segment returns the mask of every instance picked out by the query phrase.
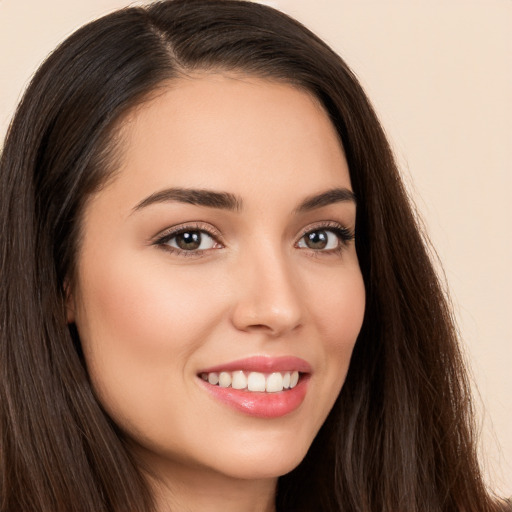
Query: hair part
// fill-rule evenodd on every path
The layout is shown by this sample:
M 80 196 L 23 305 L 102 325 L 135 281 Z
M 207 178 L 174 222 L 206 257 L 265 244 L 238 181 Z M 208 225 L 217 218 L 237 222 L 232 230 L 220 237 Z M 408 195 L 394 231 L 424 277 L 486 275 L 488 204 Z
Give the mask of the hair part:
M 278 481 L 277 508 L 283 511 L 445 511 L 484 512 L 496 509 L 486 491 L 476 458 L 469 388 L 449 306 L 434 271 L 383 131 L 363 90 L 346 64 L 316 36 L 288 16 L 262 5 L 234 0 L 168 0 L 145 7 L 129 7 L 90 23 L 73 34 L 43 63 L 27 90 L 10 127 L 0 162 L 0 269 L 3 281 L 0 298 L 0 511 L 150 512 L 155 507 L 145 478 L 120 433 L 93 395 L 75 327 L 66 323 L 66 286 L 73 288 L 80 241 L 81 217 L 89 197 L 114 178 L 123 143 L 120 128 L 125 117 L 163 86 L 184 76 L 215 72 L 242 73 L 291 84 L 313 94 L 327 110 L 343 144 L 357 201 L 356 246 L 368 298 L 365 317 L 342 392 L 302 464 Z

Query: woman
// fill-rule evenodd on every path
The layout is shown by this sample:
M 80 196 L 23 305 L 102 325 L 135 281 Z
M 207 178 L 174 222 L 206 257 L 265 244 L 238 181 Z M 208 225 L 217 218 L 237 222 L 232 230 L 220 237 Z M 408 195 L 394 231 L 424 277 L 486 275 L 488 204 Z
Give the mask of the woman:
M 82 28 L 61 45 L 37 72 L 10 126 L 1 161 L 1 217 L 2 511 L 51 511 L 277 510 L 284 511 L 489 511 L 499 509 L 485 490 L 475 453 L 468 386 L 447 302 L 433 270 L 382 129 L 359 84 L 342 60 L 314 35 L 286 16 L 262 5 L 227 0 L 176 0 L 116 12 Z

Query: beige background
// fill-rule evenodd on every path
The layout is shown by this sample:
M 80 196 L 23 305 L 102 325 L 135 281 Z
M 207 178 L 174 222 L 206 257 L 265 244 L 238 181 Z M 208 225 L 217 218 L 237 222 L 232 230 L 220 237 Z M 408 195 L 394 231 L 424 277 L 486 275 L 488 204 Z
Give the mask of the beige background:
M 373 102 L 394 145 L 398 160 L 440 257 L 451 292 L 462 335 L 481 400 L 482 450 L 490 485 L 502 494 L 512 495 L 512 260 L 512 0 L 276 0 L 263 2 L 282 9 L 302 21 L 325 39 L 347 60 L 361 80 Z M 76 28 L 88 20 L 128 3 L 118 0 L 0 0 L 0 137 L 2 141 L 15 105 L 30 76 L 49 51 Z

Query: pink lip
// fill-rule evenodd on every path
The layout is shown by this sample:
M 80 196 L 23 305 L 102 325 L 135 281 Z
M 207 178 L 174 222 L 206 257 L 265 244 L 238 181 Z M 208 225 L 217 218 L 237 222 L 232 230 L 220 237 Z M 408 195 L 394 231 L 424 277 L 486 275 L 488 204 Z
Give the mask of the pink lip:
M 199 374 L 226 371 L 252 371 L 264 373 L 281 372 L 294 371 L 296 370 L 302 373 L 311 373 L 312 369 L 311 365 L 303 359 L 292 356 L 273 357 L 261 356 L 256 356 L 248 358 L 242 359 L 200 370 Z
M 247 415 L 262 418 L 278 418 L 293 412 L 301 405 L 305 398 L 312 369 L 310 364 L 302 359 L 294 357 L 281 357 L 273 358 L 256 356 L 204 369 L 199 372 L 198 381 L 211 396 L 230 407 Z M 297 385 L 292 389 L 274 393 L 258 392 L 251 392 L 244 390 L 239 390 L 212 385 L 200 378 L 200 374 L 207 373 L 238 370 L 247 371 L 254 371 L 265 373 L 292 371 L 296 370 L 300 372 L 301 376 Z

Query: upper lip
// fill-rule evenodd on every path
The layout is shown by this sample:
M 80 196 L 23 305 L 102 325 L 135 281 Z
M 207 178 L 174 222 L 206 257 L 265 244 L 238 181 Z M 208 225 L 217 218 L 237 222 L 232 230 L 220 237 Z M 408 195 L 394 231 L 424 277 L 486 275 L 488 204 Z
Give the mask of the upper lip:
M 293 356 L 267 357 L 269 356 L 255 356 L 228 362 L 203 369 L 198 373 L 209 373 L 227 371 L 251 371 L 263 373 L 298 371 L 302 373 L 311 373 L 312 369 L 311 365 L 303 359 Z

